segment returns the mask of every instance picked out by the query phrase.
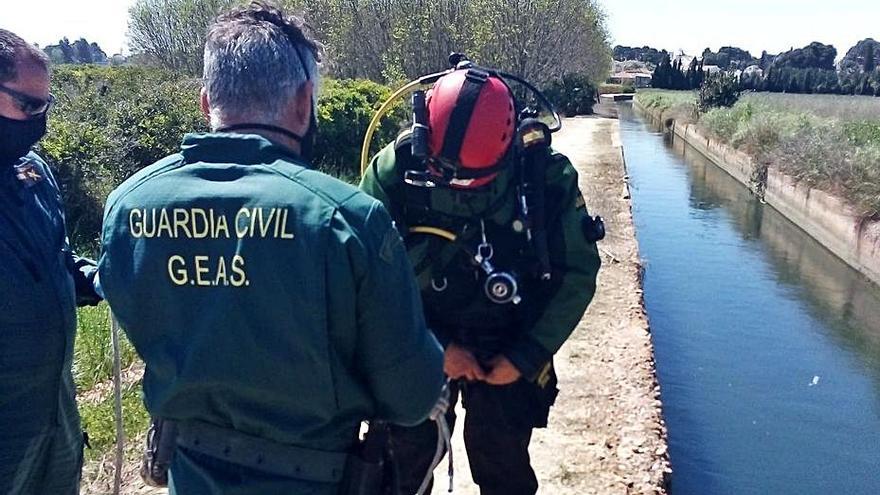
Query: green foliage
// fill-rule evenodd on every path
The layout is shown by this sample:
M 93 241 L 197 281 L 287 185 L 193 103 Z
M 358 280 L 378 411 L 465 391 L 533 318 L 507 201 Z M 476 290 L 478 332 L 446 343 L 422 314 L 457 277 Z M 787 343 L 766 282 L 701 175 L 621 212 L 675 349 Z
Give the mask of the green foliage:
M 850 76 L 861 73 L 869 73 L 876 69 L 876 61 L 878 56 L 880 56 L 880 43 L 872 38 L 867 38 L 858 42 L 852 47 L 847 52 L 840 62 L 840 70 L 843 76 Z
M 738 80 L 735 76 L 722 72 L 707 75 L 699 91 L 697 98 L 697 106 L 700 112 L 704 113 L 713 108 L 720 107 L 732 107 L 738 100 L 741 93 Z
M 230 8 L 245 3 L 245 0 L 136 0 L 129 10 L 129 22 L 128 26 L 129 46 L 133 53 L 143 55 L 151 64 L 183 74 L 194 76 L 202 75 L 203 53 L 208 27 L 217 15 Z
M 556 108 L 558 112 L 568 117 L 579 115 L 592 115 L 595 102 L 596 89 L 587 76 L 571 74 L 553 81 L 543 90 L 544 94 Z
M 681 58 L 677 58 L 673 62 L 668 54 L 664 51 L 660 63 L 655 70 L 652 76 L 651 87 L 661 89 L 687 90 L 699 88 L 705 77 L 703 63 L 695 58 L 692 59 L 686 71 L 683 71 Z
M 682 109 L 693 106 L 695 92 L 691 91 L 674 91 L 651 89 L 645 89 L 638 92 L 636 96 L 636 101 L 647 108 L 657 109 L 664 113 L 669 110 L 674 109 Z
M 849 143 L 856 146 L 876 145 L 880 145 L 880 120 L 876 121 L 867 121 L 847 122 L 843 124 L 844 133 Z
M 104 200 L 111 190 L 135 171 L 176 150 L 184 132 L 203 130 L 205 125 L 197 103 L 197 83 L 164 71 L 129 67 L 116 68 L 87 66 L 60 66 L 53 70 L 53 91 L 59 103 L 50 115 L 49 132 L 39 151 L 52 168 L 60 184 L 66 207 L 68 232 L 75 248 L 84 253 L 96 255 Z
M 635 60 L 649 63 L 655 66 L 660 63 L 663 53 L 653 48 L 646 46 L 640 48 L 618 45 L 613 48 L 613 59 L 617 61 L 622 61 Z
M 865 97 L 771 94 L 748 94 L 732 108 L 716 108 L 702 115 L 698 123 L 716 137 L 756 157 L 760 161 L 810 185 L 845 197 L 861 209 L 866 216 L 876 215 L 880 210 L 880 101 Z
M 718 53 L 714 53 L 711 49 L 707 48 L 703 51 L 702 58 L 703 65 L 714 65 L 719 67 L 723 70 L 734 69 L 742 70 L 751 65 L 758 64 L 758 59 L 754 58 L 748 51 L 735 47 L 726 46 L 719 49 Z
M 359 168 L 361 147 L 367 127 L 379 106 L 386 101 L 391 94 L 390 88 L 367 80 L 330 80 L 324 82 L 318 102 L 318 128 L 315 161 L 322 170 L 353 182 L 359 178 L 360 172 Z M 396 110 L 388 114 L 382 121 L 373 140 L 374 146 L 372 152 L 395 139 L 403 122 L 407 117 L 402 107 L 398 106 Z
M 53 76 L 53 91 L 60 102 L 50 118 L 49 133 L 41 143 L 40 153 L 47 160 L 60 183 L 66 207 L 68 232 L 75 248 L 82 253 L 96 255 L 105 199 L 109 192 L 137 171 L 178 150 L 182 137 L 189 132 L 204 132 L 208 128 L 198 105 L 198 82 L 163 70 L 137 67 L 62 66 L 55 69 Z M 319 97 L 318 128 L 315 164 L 320 169 L 353 181 L 359 177 L 358 167 L 362 138 L 375 111 L 390 95 L 392 90 L 379 84 L 362 80 L 326 80 Z M 408 116 L 399 108 L 384 119 L 374 140 L 378 147 L 395 139 L 401 122 Z
M 330 59 L 327 65 L 331 76 L 337 78 L 365 78 L 392 84 L 448 68 L 447 57 L 453 51 L 465 52 L 476 62 L 513 72 L 537 84 L 544 84 L 561 75 L 572 72 L 588 74 L 592 80 L 603 80 L 607 74 L 610 51 L 605 16 L 596 0 L 555 0 L 512 3 L 505 0 L 441 0 L 414 4 L 408 0 L 280 0 L 291 13 L 301 11 L 319 41 L 325 45 Z M 205 34 L 212 19 L 219 13 L 245 0 L 137 0 L 129 12 L 130 47 L 134 53 L 146 55 L 151 62 L 165 68 L 193 75 L 200 74 Z
M 633 93 L 637 92 L 634 86 L 628 84 L 624 85 L 618 84 L 606 84 L 608 83 L 599 85 L 597 90 L 600 95 L 605 94 Z
M 837 51 L 833 46 L 824 44 L 817 42 L 813 42 L 802 48 L 794 49 L 781 54 L 775 58 L 772 66 L 779 68 L 787 67 L 795 69 L 809 69 L 834 70 Z
M 92 449 L 86 449 L 85 454 L 87 461 L 100 459 L 103 454 L 110 451 L 115 443 L 116 436 L 114 400 L 112 393 L 108 393 L 99 398 L 97 402 L 80 402 L 79 406 L 83 430 L 88 432 Z M 127 441 L 131 442 L 146 431 L 149 425 L 150 417 L 144 406 L 141 396 L 141 381 L 123 386 L 122 403 L 123 430 Z
M 71 44 L 67 38 L 62 38 L 57 45 L 49 45 L 43 48 L 44 52 L 48 55 L 53 64 L 103 64 L 108 62 L 108 58 L 105 52 L 95 43 L 89 43 L 83 37 Z
M 109 308 L 103 303 L 96 307 L 87 307 L 78 309 L 77 322 L 77 334 L 74 351 L 74 375 L 78 390 L 82 392 L 91 389 L 97 384 L 110 380 L 112 373 L 113 359 L 111 346 Z M 123 368 L 127 368 L 137 359 L 136 352 L 121 331 L 120 336 L 121 363 Z

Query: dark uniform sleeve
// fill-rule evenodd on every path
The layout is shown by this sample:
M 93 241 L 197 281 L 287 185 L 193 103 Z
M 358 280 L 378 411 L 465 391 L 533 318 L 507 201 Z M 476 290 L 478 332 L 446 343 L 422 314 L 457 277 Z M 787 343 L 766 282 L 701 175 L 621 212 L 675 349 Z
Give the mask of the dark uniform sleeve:
M 380 203 L 374 201 L 374 206 L 367 219 L 363 243 L 366 255 L 363 273 L 358 287 L 356 311 L 359 331 L 357 357 L 377 405 L 377 418 L 401 425 L 414 425 L 425 419 L 438 399 L 444 382 L 442 349 L 426 327 L 419 292 L 401 238 L 392 225 L 390 217 Z
M 79 256 L 71 250 L 69 240 L 65 235 L 63 247 L 67 268 L 75 283 L 76 301 L 77 306 L 93 306 L 98 304 L 103 299 L 98 294 L 95 287 L 95 280 L 97 272 L 97 263 L 90 259 Z M 51 170 L 42 159 L 35 154 L 31 154 L 55 189 L 60 192 L 59 186 Z
M 547 230 L 552 274 L 542 311 L 536 315 L 534 321 L 527 322 L 528 331 L 511 345 L 505 353 L 508 358 L 526 378 L 534 379 L 537 375 L 568 338 L 582 317 L 595 293 L 597 276 L 601 261 L 595 243 L 588 242 L 584 230 L 584 223 L 589 217 L 584 200 L 577 184 L 577 173 L 566 156 L 555 154 L 547 173 L 547 198 L 561 198 L 557 203 L 548 204 Z
M 79 256 L 71 250 L 67 250 L 67 259 L 68 269 L 72 276 L 75 284 L 76 300 L 77 306 L 94 306 L 101 302 L 103 298 L 98 293 L 96 289 L 97 263 L 93 260 Z

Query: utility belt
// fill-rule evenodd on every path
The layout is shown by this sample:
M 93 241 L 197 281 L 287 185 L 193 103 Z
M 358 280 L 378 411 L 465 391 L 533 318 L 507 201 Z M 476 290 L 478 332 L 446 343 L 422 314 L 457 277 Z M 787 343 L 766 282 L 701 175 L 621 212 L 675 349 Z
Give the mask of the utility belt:
M 241 433 L 233 429 L 224 428 L 200 422 L 178 423 L 177 445 L 186 449 L 242 466 L 270 474 L 309 481 L 325 483 L 339 483 L 342 479 L 348 457 L 347 453 L 324 451 L 282 444 L 269 440 Z
M 201 422 L 178 422 L 154 418 L 148 433 L 146 450 L 141 469 L 141 475 L 145 482 L 152 486 L 167 486 L 169 468 L 178 447 L 269 474 L 314 482 L 340 484 L 340 495 L 395 495 L 396 481 L 392 475 L 391 461 L 387 448 L 387 426 L 381 423 L 371 426 L 366 438 L 357 444 L 351 454 L 342 452 L 330 452 L 283 444 L 245 434 L 232 429 L 220 427 Z

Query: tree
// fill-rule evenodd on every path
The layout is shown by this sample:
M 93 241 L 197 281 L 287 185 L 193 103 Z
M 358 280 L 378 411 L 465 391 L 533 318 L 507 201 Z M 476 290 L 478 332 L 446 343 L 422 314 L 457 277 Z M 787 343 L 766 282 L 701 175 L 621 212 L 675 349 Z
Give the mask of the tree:
M 850 48 L 840 62 L 840 67 L 841 77 L 849 77 L 855 74 L 866 72 L 871 72 L 876 69 L 878 52 L 880 54 L 880 43 L 871 38 L 867 38 L 860 41 Z
M 593 80 L 606 79 L 610 67 L 611 55 L 604 15 L 596 0 L 524 0 L 513 2 L 502 0 L 281 0 L 288 11 L 301 11 L 317 37 L 327 48 L 326 65 L 330 74 L 340 78 L 367 78 L 376 81 L 398 82 L 447 68 L 449 52 L 463 52 L 479 64 L 501 68 L 541 85 L 569 74 L 585 74 Z M 166 69 L 197 75 L 201 70 L 206 28 L 217 14 L 243 0 L 137 0 L 130 10 L 129 34 L 132 53 L 145 55 Z
M 145 55 L 156 64 L 166 69 L 190 75 L 200 75 L 202 70 L 204 46 L 208 27 L 218 14 L 241 2 L 237 0 L 137 0 L 129 10 L 129 47 L 133 53 Z
M 315 0 L 301 3 L 309 23 L 331 51 L 332 63 L 331 72 L 340 78 L 363 77 L 375 80 L 409 79 L 446 68 L 449 52 L 463 52 L 479 64 L 501 68 L 541 85 L 569 74 L 585 74 L 594 81 L 604 79 L 610 70 L 611 55 L 604 15 L 596 0 L 522 0 L 515 2 L 504 0 Z
M 787 67 L 795 69 L 803 69 L 816 68 L 826 70 L 834 70 L 837 51 L 832 45 L 827 45 L 817 42 L 813 42 L 805 47 L 797 49 L 793 49 L 776 57 L 772 65 L 779 67 Z
M 89 43 L 86 39 L 81 38 L 71 44 L 67 38 L 62 38 L 57 45 L 48 45 L 43 50 L 49 57 L 53 64 L 90 64 L 94 63 L 101 64 L 107 63 L 107 56 L 97 43 Z
M 704 113 L 713 108 L 720 107 L 731 107 L 736 104 L 741 94 L 737 78 L 732 74 L 721 72 L 707 75 L 706 79 L 700 89 L 697 99 L 697 105 L 700 112 Z
M 671 73 L 673 69 L 671 63 L 668 53 L 664 52 L 663 56 L 652 76 L 652 80 L 651 84 L 653 88 L 670 89 L 671 87 Z
M 76 58 L 74 49 L 69 42 L 69 41 L 65 36 L 59 43 L 59 47 L 62 53 L 62 59 L 64 63 L 75 63 Z
M 83 38 L 81 38 L 75 42 L 74 42 L 73 46 L 77 62 L 87 64 L 93 63 L 94 60 L 92 54 L 90 44 Z
M 696 56 L 691 61 L 688 68 L 685 76 L 687 89 L 693 89 L 698 87 L 697 82 L 698 65 Z
M 613 59 L 617 61 L 626 61 L 633 60 L 648 63 L 655 67 L 659 64 L 662 58 L 662 52 L 657 50 L 657 49 L 646 46 L 639 48 L 618 45 L 613 48 Z

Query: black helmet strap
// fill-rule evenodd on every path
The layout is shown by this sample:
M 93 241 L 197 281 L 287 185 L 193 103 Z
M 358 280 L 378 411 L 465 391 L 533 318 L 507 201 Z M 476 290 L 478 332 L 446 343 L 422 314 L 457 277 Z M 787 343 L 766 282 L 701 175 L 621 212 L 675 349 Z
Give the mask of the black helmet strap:
M 440 155 L 448 161 L 456 163 L 460 162 L 460 154 L 464 139 L 479 96 L 482 89 L 489 77 L 489 72 L 471 68 L 467 70 L 466 77 L 451 114 Z

